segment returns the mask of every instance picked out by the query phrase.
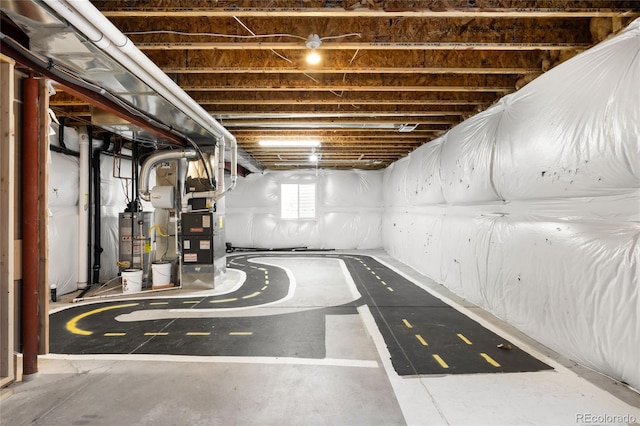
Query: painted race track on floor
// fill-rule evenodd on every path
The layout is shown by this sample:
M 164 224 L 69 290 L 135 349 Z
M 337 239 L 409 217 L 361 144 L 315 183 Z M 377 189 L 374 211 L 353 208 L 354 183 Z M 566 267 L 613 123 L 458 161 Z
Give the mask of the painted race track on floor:
M 368 307 L 389 351 L 394 370 L 401 376 L 440 374 L 519 372 L 544 370 L 552 368 L 516 346 L 371 257 L 362 255 L 332 254 L 276 254 L 253 253 L 228 256 L 228 267 L 243 271 L 247 276 L 241 286 L 226 294 L 186 297 L 159 297 L 102 302 L 76 306 L 53 313 L 50 317 L 51 352 L 62 354 L 153 354 L 246 357 L 278 357 L 322 359 L 329 356 L 327 348 L 350 320 L 359 316 L 358 307 Z M 343 353 L 348 350 L 349 337 L 340 338 Z

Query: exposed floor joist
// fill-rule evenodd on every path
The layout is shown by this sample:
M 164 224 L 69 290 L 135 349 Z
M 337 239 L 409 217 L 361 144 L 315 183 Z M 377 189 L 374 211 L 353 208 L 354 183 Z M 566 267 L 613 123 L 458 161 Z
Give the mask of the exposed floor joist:
M 568 3 L 562 0 L 519 1 L 513 0 L 274 0 L 186 0 L 133 2 L 126 0 L 92 1 L 149 58 L 236 136 L 239 144 L 267 168 L 315 167 L 300 161 L 303 156 L 298 149 L 288 152 L 296 161 L 287 165 L 287 153 L 258 145 L 259 138 L 316 138 L 322 142 L 320 168 L 381 168 L 439 136 L 463 120 L 483 110 L 554 67 L 617 32 L 640 15 L 640 5 L 630 1 L 592 0 Z M 58 114 L 80 122 L 91 120 L 91 107 L 62 92 L 53 97 L 50 104 Z M 305 62 L 310 35 L 318 34 L 321 63 L 312 67 Z

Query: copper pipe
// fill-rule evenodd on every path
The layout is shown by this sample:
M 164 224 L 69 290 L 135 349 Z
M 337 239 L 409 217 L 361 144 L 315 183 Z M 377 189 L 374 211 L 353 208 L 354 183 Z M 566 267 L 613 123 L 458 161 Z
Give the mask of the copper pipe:
M 39 250 L 38 237 L 39 217 L 38 213 L 39 183 L 38 163 L 39 157 L 38 96 L 38 81 L 31 75 L 23 80 L 22 133 L 22 246 L 22 334 L 23 374 L 30 375 L 38 372 L 37 362 L 39 329 L 38 306 L 38 270 Z

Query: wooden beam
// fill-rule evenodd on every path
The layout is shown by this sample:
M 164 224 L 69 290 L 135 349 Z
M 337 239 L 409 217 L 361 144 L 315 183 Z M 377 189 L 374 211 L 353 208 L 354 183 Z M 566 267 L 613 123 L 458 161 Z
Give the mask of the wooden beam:
M 0 213 L 0 266 L 0 388 L 16 380 L 16 357 L 14 348 L 16 327 L 14 315 L 15 315 L 14 297 L 15 277 L 14 269 L 15 265 L 14 229 L 15 225 L 15 151 L 14 82 L 14 69 L 15 63 L 12 59 L 0 54 Z
M 446 105 L 461 104 L 462 101 L 445 101 L 407 100 L 384 99 L 380 100 L 366 99 L 344 99 L 336 96 L 335 99 L 307 99 L 303 100 L 297 99 L 235 99 L 203 100 L 196 100 L 201 105 L 296 105 L 393 105 L 397 106 L 402 105 L 423 105 L 427 104 L 434 105 Z M 468 101 L 467 105 L 475 105 L 486 104 L 486 101 Z
M 538 73 L 541 69 L 530 67 L 518 67 L 490 68 L 472 67 L 468 68 L 456 67 L 361 67 L 357 66 L 341 67 L 321 67 L 315 68 L 291 66 L 273 67 L 243 67 L 239 66 L 233 67 L 168 67 L 160 67 L 166 74 L 276 74 L 280 73 L 301 74 L 352 74 L 356 73 L 363 74 L 481 74 L 497 75 L 502 74 L 523 74 Z
M 439 50 L 514 51 L 524 51 L 529 50 L 538 51 L 543 50 L 550 51 L 573 50 L 577 49 L 582 50 L 587 49 L 590 45 L 586 43 L 493 43 L 471 42 L 404 42 L 400 43 L 368 42 L 334 42 L 332 43 L 324 43 L 316 50 L 320 51 L 331 50 L 351 51 L 366 50 L 387 50 L 400 51 L 405 50 L 428 51 Z M 182 51 L 191 50 L 308 50 L 303 41 L 299 42 L 180 42 L 173 41 L 171 42 L 135 42 L 136 46 L 141 50 L 177 50 Z
M 329 85 L 325 86 L 310 85 L 306 86 L 279 86 L 274 82 L 273 87 L 247 86 L 219 86 L 213 85 L 196 89 L 188 88 L 183 88 L 188 92 L 192 91 L 209 92 L 265 92 L 269 91 L 286 92 L 297 92 L 301 91 L 310 92 L 393 92 L 395 93 L 404 91 L 413 92 L 478 92 L 501 93 L 509 93 L 515 90 L 515 87 L 494 87 L 488 86 L 482 87 L 460 86 L 358 86 L 333 86 Z
M 49 304 L 50 296 L 48 266 L 49 268 L 48 255 L 49 247 L 48 230 L 49 208 L 48 204 L 49 148 L 49 90 L 46 79 L 39 79 L 39 86 L 39 150 L 39 194 L 38 198 L 39 202 L 38 209 L 39 220 L 38 233 L 39 245 L 38 249 L 39 253 L 38 271 L 39 286 L 38 294 L 39 300 L 39 326 L 38 355 L 49 354 Z
M 392 125 L 409 123 L 430 124 L 441 124 L 445 125 L 456 124 L 461 120 L 457 119 L 436 119 L 423 117 L 419 119 L 403 120 L 385 118 L 349 119 L 341 119 L 297 120 L 276 120 L 272 119 L 252 120 L 224 120 L 223 125 L 230 128 L 237 127 L 272 127 L 279 126 L 283 127 L 292 126 L 297 126 L 307 128 L 313 128 L 313 126 L 322 126 L 326 125 L 330 126 L 353 125 Z M 390 127 L 386 130 L 393 130 Z
M 380 111 L 346 112 L 337 111 L 333 112 L 302 112 L 290 111 L 286 112 L 282 111 L 272 113 L 255 111 L 253 112 L 224 112 L 216 111 L 211 113 L 216 119 L 223 120 L 262 119 L 292 118 L 299 119 L 338 118 L 347 118 L 396 117 L 416 117 L 435 116 L 450 115 L 455 116 L 462 115 L 472 112 L 470 111 L 442 110 L 425 110 L 423 111 L 410 111 L 404 112 L 400 111 L 396 112 Z
M 420 137 L 431 137 L 438 131 L 432 130 L 417 130 L 410 133 L 400 133 L 386 129 L 382 132 L 376 131 L 372 129 L 352 129 L 348 135 L 344 135 L 341 131 L 310 129 L 305 132 L 305 136 L 311 138 L 321 137 L 328 138 L 369 138 Z M 277 133 L 280 137 L 287 138 L 285 137 L 300 138 L 300 129 L 267 129 L 237 129 L 233 132 L 239 142 L 245 138 L 257 138 L 272 137 L 271 133 Z
M 229 18 L 236 17 L 289 18 L 311 17 L 316 18 L 391 18 L 395 17 L 416 18 L 461 18 L 465 19 L 482 18 L 579 18 L 604 17 L 631 17 L 640 16 L 640 13 L 626 9 L 604 8 L 494 8 L 452 8 L 431 10 L 414 8 L 402 10 L 366 9 L 362 8 L 347 10 L 338 7 L 330 8 L 272 8 L 268 7 L 218 8 L 185 8 L 179 9 L 168 7 L 156 8 L 139 6 L 134 9 L 112 10 L 102 9 L 101 13 L 110 18 L 149 18 L 160 17 L 182 18 L 225 17 Z

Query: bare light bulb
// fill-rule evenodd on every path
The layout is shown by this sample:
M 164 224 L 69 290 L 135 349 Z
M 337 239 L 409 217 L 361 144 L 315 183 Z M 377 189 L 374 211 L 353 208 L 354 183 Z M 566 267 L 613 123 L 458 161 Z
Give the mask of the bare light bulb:
M 306 58 L 307 63 L 311 65 L 317 65 L 321 61 L 321 57 L 315 50 L 322 44 L 322 40 L 320 38 L 317 34 L 311 34 L 308 38 L 306 43 L 306 47 L 311 50 L 307 55 Z
M 307 63 L 311 65 L 316 65 L 320 63 L 321 59 L 320 55 L 317 53 L 315 49 L 308 53 L 306 57 L 306 59 Z

